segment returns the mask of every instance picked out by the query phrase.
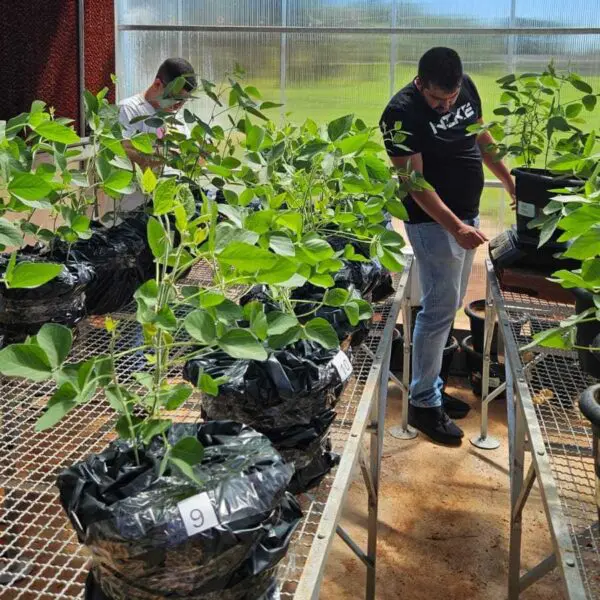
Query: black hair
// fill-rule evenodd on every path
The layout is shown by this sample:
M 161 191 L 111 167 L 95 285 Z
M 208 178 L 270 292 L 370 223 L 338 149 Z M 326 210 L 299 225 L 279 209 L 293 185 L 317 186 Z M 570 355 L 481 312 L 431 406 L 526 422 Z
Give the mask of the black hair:
M 463 74 L 463 69 L 461 60 L 457 52 L 451 48 L 443 47 L 434 47 L 429 50 L 420 58 L 418 68 L 418 75 L 421 82 L 424 87 L 428 87 L 434 85 L 447 92 L 453 92 L 458 88 L 461 82 Z
M 160 79 L 163 84 L 167 85 L 179 77 L 184 77 L 185 79 L 184 89 L 189 92 L 191 92 L 197 88 L 197 80 L 192 65 L 186 60 L 182 58 L 167 58 L 160 66 L 157 73 L 156 78 Z

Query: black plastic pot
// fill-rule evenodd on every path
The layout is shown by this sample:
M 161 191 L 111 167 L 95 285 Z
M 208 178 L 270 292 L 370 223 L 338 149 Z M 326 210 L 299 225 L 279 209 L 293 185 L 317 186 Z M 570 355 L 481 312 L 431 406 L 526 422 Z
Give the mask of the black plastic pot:
M 465 314 L 469 317 L 472 342 L 475 351 L 481 353 L 483 352 L 485 326 L 485 310 L 486 300 L 475 300 L 467 305 L 464 310 Z M 498 325 L 495 321 L 493 332 L 491 349 L 492 355 L 496 353 L 498 338 Z
M 213 422 L 202 424 L 176 424 L 167 432 L 171 444 L 192 435 L 205 447 L 204 459 L 193 470 L 201 483 L 193 483 L 176 469 L 168 467 L 163 476 L 158 474 L 165 447 L 158 435 L 150 445 L 140 450 L 139 466 L 129 444 L 119 440 L 100 454 L 91 456 L 60 474 L 58 480 L 60 499 L 81 541 L 91 551 L 93 578 L 86 597 L 116 600 L 146 600 L 150 598 L 200 598 L 208 600 L 249 600 L 262 597 L 273 586 L 276 566 L 285 555 L 292 534 L 302 514 L 296 500 L 285 492 L 292 472 L 265 437 L 246 426 L 230 422 Z M 96 581 L 103 595 L 97 595 Z
M 9 344 L 23 341 L 28 335 L 35 335 L 45 323 L 51 322 L 73 327 L 86 316 L 85 297 L 86 290 L 94 276 L 93 268 L 85 263 L 69 262 L 64 264 L 61 273 L 54 279 L 39 287 L 30 289 L 15 288 L 7 289 L 4 285 L 0 285 L 0 333 L 4 338 L 4 343 Z M 39 248 L 28 248 L 18 256 L 17 261 L 42 262 L 53 262 L 50 258 L 39 254 Z M 0 272 L 3 273 L 9 259 L 3 255 L 0 259 Z
M 63 260 L 67 255 L 77 262 L 86 262 L 94 268 L 95 276 L 86 291 L 86 308 L 89 314 L 100 315 L 118 311 L 130 303 L 136 290 L 146 281 L 155 276 L 155 268 L 154 259 L 147 240 L 147 215 L 143 214 L 128 218 L 119 224 L 108 228 L 99 223 L 92 223 L 92 236 L 88 239 L 79 241 L 69 248 L 65 243 L 57 244 L 53 250 L 53 256 Z
M 315 486 L 336 462 L 337 458 L 327 450 L 327 441 L 330 427 L 335 417 L 334 408 L 345 386 L 346 377 L 336 366 L 338 350 L 328 350 L 309 342 L 298 342 L 294 345 L 272 353 L 266 361 L 236 360 L 221 352 L 214 352 L 204 357 L 187 361 L 183 373 L 183 378 L 196 385 L 200 371 L 215 378 L 224 376 L 228 379 L 221 385 L 217 396 L 203 395 L 202 405 L 206 417 L 210 419 L 229 419 L 247 424 L 269 438 L 276 448 L 297 470 L 290 488 L 296 493 L 307 490 L 306 485 Z
M 600 520 L 600 455 L 599 451 L 600 427 L 600 383 L 586 389 L 581 395 L 579 399 L 579 406 L 581 411 L 590 422 L 592 426 L 593 436 L 592 448 L 593 452 L 594 465 L 596 476 L 596 502 L 598 515 Z
M 482 382 L 483 354 L 473 349 L 472 336 L 466 336 L 461 343 L 461 349 L 466 355 L 469 374 L 469 380 L 473 391 L 476 395 L 481 396 L 482 390 Z M 506 377 L 504 366 L 492 357 L 490 365 L 489 386 L 489 392 L 493 391 L 503 383 Z
M 577 324 L 576 345 L 581 346 L 598 348 L 598 352 L 593 352 L 586 350 L 578 350 L 579 361 L 582 369 L 587 373 L 597 378 L 600 378 L 600 321 L 592 321 L 592 322 Z M 580 288 L 574 288 L 572 291 L 576 299 L 576 311 L 578 315 L 589 308 L 594 308 L 593 295 L 590 291 Z
M 528 224 L 534 219 L 541 215 L 544 208 L 557 193 L 550 190 L 568 187 L 580 187 L 583 182 L 579 179 L 568 177 L 557 177 L 546 170 L 522 167 L 511 170 L 515 178 L 517 203 L 516 212 L 517 231 L 522 234 L 539 238 L 539 230 L 529 229 Z M 555 232 L 550 240 L 556 241 L 561 232 Z
M 403 330 L 402 325 L 397 325 L 394 334 L 394 339 L 392 343 L 392 347 L 390 361 L 390 369 L 396 376 L 400 377 L 403 373 L 403 364 L 404 342 Z M 455 354 L 459 347 L 456 337 L 450 336 L 444 349 L 442 364 L 440 375 L 445 387 L 449 377 L 451 365 Z

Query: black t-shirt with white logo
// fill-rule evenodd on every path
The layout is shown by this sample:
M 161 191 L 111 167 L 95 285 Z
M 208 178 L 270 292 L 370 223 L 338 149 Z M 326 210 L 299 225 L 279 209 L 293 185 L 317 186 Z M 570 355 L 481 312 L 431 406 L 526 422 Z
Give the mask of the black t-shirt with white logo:
M 480 198 L 484 182 L 481 151 L 476 141 L 476 135 L 468 134 L 467 127 L 475 123 L 482 116 L 481 101 L 474 82 L 464 74 L 458 99 L 449 113 L 441 115 L 427 104 L 414 82 L 401 89 L 389 102 L 381 118 L 380 125 L 388 154 L 392 157 L 407 156 L 418 153 L 422 153 L 424 177 L 435 189 L 442 200 L 461 220 L 472 219 L 478 216 Z M 410 224 L 433 221 L 410 196 L 404 200 L 409 216 Z M 392 132 L 397 122 L 401 122 L 401 130 L 409 134 L 402 144 L 410 149 L 399 148 L 394 142 Z

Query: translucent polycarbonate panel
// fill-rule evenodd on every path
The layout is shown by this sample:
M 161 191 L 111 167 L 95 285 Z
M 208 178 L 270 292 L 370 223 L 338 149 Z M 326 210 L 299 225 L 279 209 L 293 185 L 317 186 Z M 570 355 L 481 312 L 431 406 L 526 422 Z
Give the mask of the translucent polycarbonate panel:
M 227 73 L 231 73 L 237 62 L 245 71 L 243 85 L 253 85 L 260 91 L 264 99 L 275 102 L 280 102 L 280 35 L 268 33 L 191 33 L 185 34 L 183 48 L 184 56 L 189 57 L 201 77 L 218 84 L 226 80 Z M 211 101 L 197 100 L 195 106 L 202 106 L 204 111 L 212 107 Z M 278 118 L 279 113 L 276 109 L 269 113 L 274 118 Z
M 396 25 L 400 27 L 500 27 L 507 26 L 510 15 L 511 5 L 511 0 L 454 0 L 450 2 L 438 0 L 429 0 L 407 1 L 395 0 L 394 14 Z M 440 45 L 444 44 L 443 40 L 430 39 L 431 45 Z
M 287 6 L 287 22 L 288 26 L 307 27 L 391 27 L 392 5 L 395 0 L 359 0 L 351 1 L 329 0 L 282 0 Z
M 219 84 L 226 80 L 226 75 L 234 70 L 237 61 L 246 71 L 244 79 L 248 84 L 252 83 L 263 95 L 264 99 L 276 102 L 280 102 L 280 35 L 264 33 L 244 33 L 156 32 L 124 31 L 119 34 L 120 61 L 118 91 L 120 99 L 145 90 L 153 81 L 158 67 L 164 58 L 171 56 L 182 56 L 189 60 L 200 77 Z M 201 98 L 189 102 L 191 108 L 204 116 L 212 109 L 212 102 Z
M 379 35 L 315 34 L 287 34 L 287 62 L 285 95 L 287 111 L 292 111 L 293 120 L 302 120 L 307 117 L 322 121 L 352 113 L 375 125 L 388 98 L 389 88 L 390 43 L 389 36 Z
M 238 0 L 234 1 L 218 0 L 117 0 L 116 4 L 117 12 L 117 20 L 119 25 L 172 25 L 176 24 L 189 25 L 251 26 L 281 25 L 282 0 Z
M 516 22 L 518 26 L 541 27 L 583 27 L 587 28 L 600 26 L 600 4 L 595 0 L 515 0 L 515 6 Z
M 205 0 L 201 1 L 195 0 L 179 0 L 183 7 L 183 14 L 184 24 L 189 25 L 249 26 L 258 26 L 281 25 L 282 0 Z
M 179 0 L 171 0 L 167 2 L 163 0 L 117 0 L 115 3 L 116 16 L 118 25 L 173 25 L 179 23 L 180 13 L 180 4 Z
M 145 90 L 154 80 L 158 67 L 165 58 L 182 55 L 182 38 L 180 33 L 172 32 L 148 31 L 123 31 L 118 33 L 117 70 L 118 81 L 117 88 L 118 99 L 122 99 Z

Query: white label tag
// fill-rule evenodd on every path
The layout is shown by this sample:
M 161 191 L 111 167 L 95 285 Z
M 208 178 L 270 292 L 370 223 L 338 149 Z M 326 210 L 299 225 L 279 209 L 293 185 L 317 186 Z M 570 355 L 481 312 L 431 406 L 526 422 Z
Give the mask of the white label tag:
M 213 507 L 210 501 L 209 495 L 205 492 L 186 499 L 178 503 L 178 507 L 184 523 L 188 536 L 189 537 L 210 528 L 217 526 L 219 522 Z
M 332 361 L 339 375 L 342 382 L 344 382 L 352 375 L 353 369 L 351 364 L 346 354 L 341 350 L 335 355 Z
M 489 385 L 494 388 L 496 388 L 500 386 L 500 379 L 495 377 L 490 377 L 489 380 Z
M 517 211 L 519 215 L 530 218 L 534 218 L 536 214 L 536 206 L 530 203 L 519 201 Z

